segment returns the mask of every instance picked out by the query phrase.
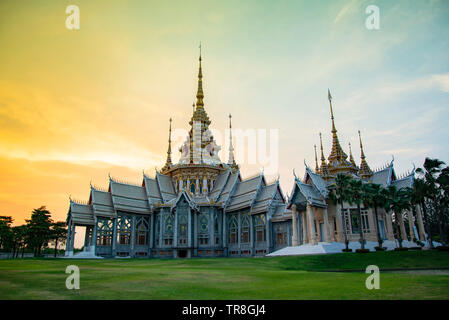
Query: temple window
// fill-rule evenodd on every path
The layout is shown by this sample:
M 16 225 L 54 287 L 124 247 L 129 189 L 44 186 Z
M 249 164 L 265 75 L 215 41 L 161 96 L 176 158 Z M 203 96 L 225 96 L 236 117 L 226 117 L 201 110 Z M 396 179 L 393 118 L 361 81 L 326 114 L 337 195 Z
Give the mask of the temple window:
M 199 242 L 201 245 L 205 245 L 209 244 L 209 218 L 208 214 L 204 213 L 203 212 L 200 216 L 199 221 L 199 232 L 198 239 L 199 237 Z
M 249 234 L 250 226 L 249 218 L 247 214 L 243 216 L 241 228 L 241 243 L 249 243 L 250 238 Z
M 123 216 L 118 216 L 117 221 L 117 243 L 121 245 L 129 245 L 131 241 L 131 224 L 132 220 L 130 216 L 121 215 Z
M 96 243 L 97 241 L 97 246 L 110 246 L 112 245 L 113 223 L 111 219 L 98 218 L 97 225 L 97 236 Z
M 238 242 L 238 224 L 236 219 L 235 216 L 232 216 L 232 217 L 229 224 L 229 243 L 232 244 L 237 244 Z
M 276 241 L 278 245 L 283 245 L 287 244 L 287 232 L 285 227 L 281 224 L 279 224 L 276 228 Z
M 255 216 L 255 226 L 256 238 L 256 242 L 264 242 L 266 241 L 265 222 L 266 224 L 265 216 L 264 214 L 260 214 Z
M 149 228 L 148 227 L 148 221 L 146 217 L 141 217 L 137 220 L 136 227 L 136 244 L 139 245 L 147 245 L 147 237 Z

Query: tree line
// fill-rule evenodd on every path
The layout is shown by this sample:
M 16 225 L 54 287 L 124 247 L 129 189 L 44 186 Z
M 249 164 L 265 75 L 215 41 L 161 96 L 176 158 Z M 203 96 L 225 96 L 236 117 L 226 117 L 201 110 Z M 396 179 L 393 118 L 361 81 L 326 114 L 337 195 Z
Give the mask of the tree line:
M 344 239 L 346 247 L 344 251 L 350 251 L 344 213 L 344 203 L 356 205 L 358 214 L 358 228 L 360 235 L 361 249 L 365 250 L 362 213 L 361 207 L 374 209 L 378 246 L 375 250 L 383 250 L 382 245 L 383 241 L 380 234 L 378 218 L 378 209 L 383 208 L 387 214 L 392 216 L 395 236 L 401 249 L 403 240 L 413 241 L 420 245 L 424 245 L 412 234 L 408 234 L 409 239 L 402 239 L 399 222 L 400 216 L 404 211 L 409 210 L 416 216 L 416 205 L 421 210 L 423 217 L 425 230 L 430 247 L 433 247 L 433 241 L 438 241 L 447 245 L 447 235 L 449 228 L 449 167 L 444 162 L 437 159 L 426 158 L 422 168 L 415 169 L 417 176 L 412 187 L 398 189 L 394 186 L 383 187 L 382 185 L 371 183 L 365 183 L 348 175 L 340 174 L 336 175 L 335 184 L 331 187 L 330 198 L 341 208 L 341 223 L 343 227 Z M 408 217 L 404 216 L 404 223 L 408 221 Z
M 0 216 L 0 250 L 7 252 L 11 252 L 13 258 L 22 257 L 24 256 L 25 251 L 33 253 L 35 257 L 41 256 L 43 251 L 48 248 L 50 244 L 54 244 L 54 256 L 57 257 L 58 245 L 65 244 L 67 232 L 66 223 L 62 221 L 54 222 L 51 218 L 51 214 L 44 205 L 33 210 L 30 218 L 25 224 L 17 226 L 12 226 L 13 220 L 12 216 Z

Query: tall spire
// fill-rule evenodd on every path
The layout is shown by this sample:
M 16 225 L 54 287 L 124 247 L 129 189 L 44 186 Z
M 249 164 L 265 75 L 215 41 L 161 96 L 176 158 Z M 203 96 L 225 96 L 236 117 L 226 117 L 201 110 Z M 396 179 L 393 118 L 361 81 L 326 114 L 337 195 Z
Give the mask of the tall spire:
M 166 172 L 165 171 L 170 169 L 172 165 L 171 154 L 171 130 L 172 118 L 170 118 L 169 121 L 169 136 L 168 143 L 167 158 L 165 166 L 162 168 L 162 172 Z
M 329 176 L 328 166 L 327 165 L 326 160 L 324 156 L 323 146 L 322 141 L 322 136 L 321 131 L 319 134 L 320 138 L 321 156 L 321 163 L 320 172 L 319 170 L 320 175 L 325 176 Z
M 198 83 L 196 98 L 196 109 L 194 109 L 192 120 L 190 123 L 192 125 L 194 120 L 195 121 L 201 121 L 201 123 L 206 125 L 207 127 L 211 123 L 207 114 L 204 108 L 204 95 L 202 81 L 203 76 L 202 69 L 202 62 L 201 47 L 201 43 L 199 47 L 200 51 L 199 60 Z
M 319 169 L 317 156 L 317 152 L 316 145 L 314 145 L 315 157 L 315 173 L 319 173 Z
M 202 72 L 202 68 L 201 61 L 202 63 L 201 48 L 201 42 L 199 48 L 200 49 L 199 62 L 198 82 L 198 86 L 196 98 L 197 98 L 197 102 L 196 103 L 197 108 L 201 107 L 202 108 L 204 107 L 204 103 L 203 101 L 204 95 L 202 85 L 202 76 L 203 78 Z
M 360 130 L 358 131 L 360 144 L 361 154 L 361 163 L 359 172 L 359 176 L 362 178 L 368 178 L 372 176 L 372 171 L 368 165 L 366 161 L 366 158 L 364 152 L 363 147 Z
M 349 142 L 350 157 L 350 161 L 351 163 L 354 167 L 358 167 L 357 166 L 354 160 L 351 147 L 351 143 Z
M 232 142 L 232 124 L 231 119 L 232 121 L 232 116 L 233 115 L 229 114 L 229 123 L 230 135 L 229 154 L 228 165 L 233 168 L 237 168 L 237 165 L 235 161 L 234 154 L 234 150 Z
M 330 104 L 330 108 L 332 127 L 332 149 L 330 154 L 328 158 L 330 166 L 334 167 L 345 164 L 347 156 L 342 149 L 340 145 L 339 140 L 337 135 L 337 131 L 335 126 L 333 110 L 332 102 L 332 98 L 329 88 L 328 90 L 328 99 Z

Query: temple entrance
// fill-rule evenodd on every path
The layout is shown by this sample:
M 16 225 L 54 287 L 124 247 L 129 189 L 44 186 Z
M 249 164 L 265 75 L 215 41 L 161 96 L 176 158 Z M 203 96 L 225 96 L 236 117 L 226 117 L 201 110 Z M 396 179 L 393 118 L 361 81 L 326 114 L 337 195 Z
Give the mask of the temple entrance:
M 324 235 L 324 223 L 320 222 L 319 224 L 320 232 L 320 242 L 325 242 Z
M 178 250 L 178 258 L 186 258 L 187 256 L 187 250 Z

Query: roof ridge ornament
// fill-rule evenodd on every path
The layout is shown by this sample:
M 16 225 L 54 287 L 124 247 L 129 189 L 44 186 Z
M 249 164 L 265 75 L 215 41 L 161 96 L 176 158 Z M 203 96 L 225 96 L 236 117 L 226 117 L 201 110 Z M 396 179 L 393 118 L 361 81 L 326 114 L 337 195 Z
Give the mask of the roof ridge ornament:
M 171 167 L 172 166 L 171 153 L 171 140 L 172 122 L 172 118 L 170 118 L 169 121 L 169 131 L 168 146 L 166 163 L 162 170 L 164 172 L 168 171 Z
M 366 158 L 364 153 L 360 130 L 358 130 L 359 139 L 360 143 L 361 155 L 361 162 L 359 172 L 358 172 L 360 177 L 363 178 L 369 178 L 372 176 L 372 172 L 373 173 L 368 164 L 366 161 Z
M 336 166 L 338 166 L 345 163 L 346 161 L 347 156 L 344 152 L 340 145 L 334 120 L 333 108 L 332 103 L 333 98 L 332 97 L 329 88 L 328 90 L 328 101 L 329 99 L 331 118 L 332 128 L 331 133 L 332 131 L 332 147 L 331 152 L 328 158 L 329 162 L 330 165 L 335 166 L 332 164 L 336 161 L 340 163 Z
M 232 116 L 230 113 L 229 116 L 229 155 L 228 164 L 234 171 L 237 167 L 238 169 L 238 166 L 235 161 L 234 154 L 234 150 L 232 142 Z
M 324 158 L 324 153 L 322 141 L 322 135 L 320 131 L 319 135 L 320 139 L 321 157 L 321 165 L 319 173 L 321 175 L 324 177 L 328 177 L 330 175 L 329 172 L 325 157 Z

